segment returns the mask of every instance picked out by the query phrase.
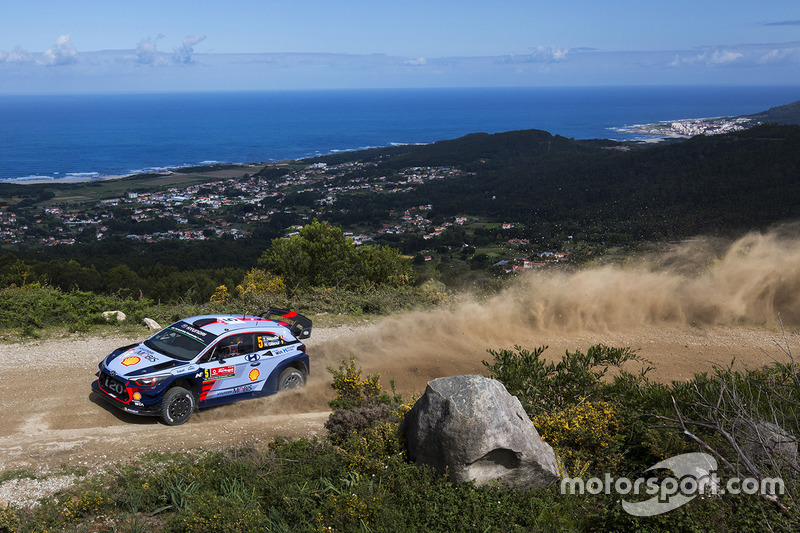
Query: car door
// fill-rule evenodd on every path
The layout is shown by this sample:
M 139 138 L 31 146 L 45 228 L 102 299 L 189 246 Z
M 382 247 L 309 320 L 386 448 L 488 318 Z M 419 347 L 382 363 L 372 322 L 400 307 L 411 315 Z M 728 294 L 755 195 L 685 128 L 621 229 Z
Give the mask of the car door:
M 254 334 L 250 333 L 229 335 L 217 341 L 212 349 L 200 365 L 203 372 L 203 382 L 199 401 L 217 400 L 229 397 L 232 401 L 238 397 L 260 391 L 267 376 L 259 369 L 261 356 L 256 349 Z

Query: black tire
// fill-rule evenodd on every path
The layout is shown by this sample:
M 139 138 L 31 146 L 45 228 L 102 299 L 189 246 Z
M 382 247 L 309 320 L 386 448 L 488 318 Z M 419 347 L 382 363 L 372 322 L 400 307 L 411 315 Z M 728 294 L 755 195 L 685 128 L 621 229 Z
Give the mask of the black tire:
M 165 424 L 174 426 L 182 424 L 189 420 L 195 408 L 195 400 L 193 394 L 189 391 L 181 387 L 173 387 L 167 391 L 162 401 L 161 418 Z
M 281 372 L 278 383 L 278 392 L 282 391 L 300 388 L 304 387 L 306 379 L 304 373 L 297 369 L 292 367 L 287 367 Z

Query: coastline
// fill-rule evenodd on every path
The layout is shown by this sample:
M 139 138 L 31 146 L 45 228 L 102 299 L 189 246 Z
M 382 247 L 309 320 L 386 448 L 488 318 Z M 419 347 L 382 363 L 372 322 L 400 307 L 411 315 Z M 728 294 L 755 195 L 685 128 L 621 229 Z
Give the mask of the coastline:
M 194 94 L 135 96 L 107 95 L 61 99 L 31 97 L 2 103 L 0 117 L 9 126 L 0 156 L 0 183 L 48 185 L 100 182 L 165 171 L 181 172 L 183 168 L 223 162 L 228 164 L 299 159 L 397 144 L 426 144 L 479 132 L 491 133 L 535 129 L 574 139 L 609 139 L 617 141 L 658 142 L 659 134 L 631 132 L 629 128 L 670 117 L 739 116 L 795 99 L 800 87 L 759 88 L 693 87 L 486 88 L 463 91 L 400 90 L 383 92 L 339 91 L 271 93 Z M 127 119 L 122 123 L 113 123 L 105 109 Z M 48 135 L 42 136 L 40 125 L 47 124 Z M 69 122 L 62 120 L 65 116 L 78 118 Z M 662 135 L 668 141 L 674 135 Z
M 102 176 L 98 175 L 88 176 L 70 176 L 58 177 L 36 176 L 31 176 L 20 178 L 16 178 L 0 179 L 0 184 L 5 183 L 19 185 L 36 185 L 52 183 L 55 184 L 71 184 L 84 183 L 96 181 L 106 181 L 120 179 L 137 175 L 135 174 L 125 174 L 123 175 L 114 175 Z
M 166 176 L 178 173 L 199 173 L 201 168 L 210 166 L 228 167 L 229 172 L 232 169 L 247 171 L 252 168 L 271 164 L 282 164 L 299 161 L 306 159 L 379 148 L 414 145 L 419 146 L 430 144 L 425 142 L 407 143 L 392 142 L 383 146 L 371 146 L 348 149 L 333 149 L 325 154 L 318 153 L 300 158 L 275 160 L 258 162 L 246 162 L 228 163 L 217 161 L 204 161 L 196 165 L 184 165 L 172 167 L 155 167 L 151 170 L 145 170 L 122 174 L 104 175 L 97 172 L 69 174 L 62 176 L 33 175 L 15 178 L 0 178 L 0 184 L 27 185 L 58 184 L 83 184 L 93 182 L 101 182 L 154 174 Z M 622 139 L 609 137 L 596 137 L 620 142 L 645 143 L 659 142 L 677 136 L 668 134 L 645 134 L 648 138 L 630 138 Z M 615 128 L 611 130 L 618 134 L 624 133 L 638 135 L 643 133 L 632 130 L 645 125 Z M 220 173 L 221 169 L 209 170 L 205 168 L 203 173 L 209 174 Z M 445 141 L 453 139 L 441 139 L 433 142 Z

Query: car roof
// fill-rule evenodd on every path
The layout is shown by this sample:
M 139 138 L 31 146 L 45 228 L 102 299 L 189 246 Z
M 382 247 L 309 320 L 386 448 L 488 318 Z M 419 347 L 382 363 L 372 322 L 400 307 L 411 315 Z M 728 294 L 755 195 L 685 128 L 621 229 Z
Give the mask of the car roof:
M 228 333 L 254 331 L 258 330 L 263 331 L 267 330 L 277 334 L 293 336 L 286 325 L 271 320 L 256 316 L 247 315 L 215 314 L 193 316 L 180 320 L 215 336 L 220 336 Z

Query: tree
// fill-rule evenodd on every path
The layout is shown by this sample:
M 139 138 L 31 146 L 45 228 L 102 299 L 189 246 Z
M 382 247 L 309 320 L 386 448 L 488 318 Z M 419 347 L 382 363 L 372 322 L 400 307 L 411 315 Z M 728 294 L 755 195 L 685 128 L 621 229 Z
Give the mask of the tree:
M 364 246 L 357 251 L 360 262 L 363 269 L 361 275 L 363 282 L 379 285 L 388 285 L 399 287 L 413 281 L 414 271 L 408 259 L 400 255 L 399 250 L 385 246 Z
M 365 247 L 359 250 L 344 235 L 341 229 L 316 220 L 301 229 L 298 235 L 273 240 L 271 247 L 262 254 L 258 263 L 273 275 L 281 277 L 290 291 L 306 287 L 359 287 L 375 285 L 389 285 L 400 286 L 412 280 L 413 272 L 407 260 L 395 250 L 388 247 Z
M 355 274 L 353 266 L 356 262 L 356 253 L 355 246 L 345 238 L 340 228 L 330 226 L 325 222 L 315 221 L 303 227 L 298 235 L 288 238 L 275 239 L 259 260 L 259 264 L 263 266 L 271 273 L 283 277 L 288 289 L 293 290 L 305 286 L 347 286 Z
M 136 295 L 143 290 L 145 284 L 138 274 L 132 270 L 125 264 L 120 264 L 106 272 L 103 276 L 106 292 L 111 293 L 116 293 L 125 296 L 131 296 Z

